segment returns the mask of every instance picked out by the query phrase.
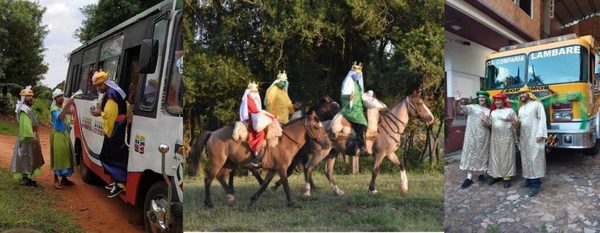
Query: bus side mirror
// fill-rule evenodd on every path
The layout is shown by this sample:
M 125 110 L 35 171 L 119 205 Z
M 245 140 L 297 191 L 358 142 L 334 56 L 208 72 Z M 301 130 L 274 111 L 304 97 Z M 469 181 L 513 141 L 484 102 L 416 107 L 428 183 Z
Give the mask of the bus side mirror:
M 140 73 L 147 74 L 154 73 L 156 68 L 158 55 L 158 40 L 152 39 L 143 39 L 142 42 L 140 52 Z

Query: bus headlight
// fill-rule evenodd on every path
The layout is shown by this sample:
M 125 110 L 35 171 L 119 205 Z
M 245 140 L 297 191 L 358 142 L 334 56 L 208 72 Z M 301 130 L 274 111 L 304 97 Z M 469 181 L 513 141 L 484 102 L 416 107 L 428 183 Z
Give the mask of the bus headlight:
M 570 111 L 555 111 L 553 114 L 553 118 L 554 120 L 563 121 L 568 121 L 572 120 L 572 112 Z

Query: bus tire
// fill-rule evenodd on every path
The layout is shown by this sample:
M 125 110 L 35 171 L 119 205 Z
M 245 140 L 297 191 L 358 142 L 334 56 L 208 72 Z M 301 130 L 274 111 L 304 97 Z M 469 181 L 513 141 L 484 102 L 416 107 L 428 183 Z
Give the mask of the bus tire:
M 90 184 L 96 184 L 98 180 L 98 177 L 85 165 L 83 161 L 82 156 L 84 156 L 82 153 L 82 148 L 80 143 L 76 143 L 75 146 L 75 151 L 77 155 L 77 160 L 81 162 L 79 162 L 80 170 L 80 174 L 81 178 L 85 183 Z
M 583 150 L 583 154 L 585 155 L 592 156 L 597 155 L 600 151 L 600 140 L 598 139 L 596 139 L 596 141 L 593 147 L 589 148 Z
M 150 233 L 165 232 L 170 232 L 169 228 L 173 228 L 173 226 L 168 226 L 169 220 L 165 218 L 166 212 L 170 205 L 168 201 L 168 187 L 164 181 L 160 181 L 153 184 L 148 191 L 145 198 L 143 211 L 144 217 L 144 221 L 146 232 Z

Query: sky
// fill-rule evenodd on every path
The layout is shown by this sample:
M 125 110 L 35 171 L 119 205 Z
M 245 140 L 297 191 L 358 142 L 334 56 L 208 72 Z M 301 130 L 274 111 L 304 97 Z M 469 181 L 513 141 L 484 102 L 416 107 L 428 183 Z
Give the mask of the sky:
M 84 6 L 90 4 L 95 4 L 99 0 L 38 0 L 41 6 L 46 7 L 46 11 L 43 17 L 42 23 L 46 25 L 49 31 L 44 41 L 44 46 L 46 50 L 44 54 L 44 62 L 48 64 L 49 70 L 44 76 L 45 77 L 41 82 L 53 89 L 57 84 L 66 79 L 68 67 L 68 62 L 67 57 L 70 52 L 81 45 L 78 39 L 73 36 L 76 29 L 80 27 L 84 17 L 79 9 Z

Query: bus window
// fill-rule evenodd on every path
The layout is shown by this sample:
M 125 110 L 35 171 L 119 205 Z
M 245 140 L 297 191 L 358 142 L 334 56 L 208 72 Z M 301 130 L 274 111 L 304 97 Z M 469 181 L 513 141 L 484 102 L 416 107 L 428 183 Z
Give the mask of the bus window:
M 142 91 L 142 98 L 140 104 L 140 109 L 147 111 L 152 111 L 157 101 L 158 94 L 160 81 L 160 69 L 157 69 L 155 74 L 148 74 L 145 79 L 143 84 L 144 84 Z M 163 51 L 164 47 L 165 37 L 166 39 L 167 20 L 163 19 L 156 22 L 154 26 L 153 38 L 157 40 L 159 44 L 158 51 Z M 162 56 L 159 55 L 158 64 L 161 64 Z
M 119 62 L 119 57 L 121 53 L 122 49 L 123 39 L 123 35 L 121 35 L 116 38 L 110 40 L 103 43 L 100 53 L 99 65 L 99 69 L 100 69 L 108 73 L 108 79 L 114 81 L 118 84 L 118 80 L 116 79 L 117 75 L 116 75 Z
M 526 56 L 522 54 L 511 56 L 491 59 L 486 62 L 486 69 L 487 89 L 500 89 L 520 87 L 524 85 L 525 69 L 525 60 Z
M 178 33 L 177 43 L 172 56 L 172 64 L 170 69 L 169 80 L 169 84 L 167 94 L 167 111 L 174 115 L 181 115 L 183 108 L 183 99 L 182 101 L 183 93 L 182 79 L 183 73 L 183 38 L 181 33 Z
M 598 78 L 600 78 L 600 62 L 599 58 L 600 58 L 599 54 L 596 54 L 594 55 L 595 59 L 595 72 L 594 72 L 596 80 L 598 81 Z
M 563 47 L 531 52 L 529 55 L 528 70 L 528 85 L 533 86 L 554 84 L 574 82 L 584 82 L 588 81 L 587 72 L 589 68 L 587 55 L 588 53 L 586 48 L 578 45 L 573 45 L 571 46 Z
M 88 50 L 84 51 L 82 61 L 80 72 L 80 77 L 78 81 L 74 86 L 79 89 L 83 90 L 84 94 L 90 95 L 92 90 L 92 83 L 91 79 L 95 70 L 94 64 L 97 58 L 98 47 L 96 46 Z

